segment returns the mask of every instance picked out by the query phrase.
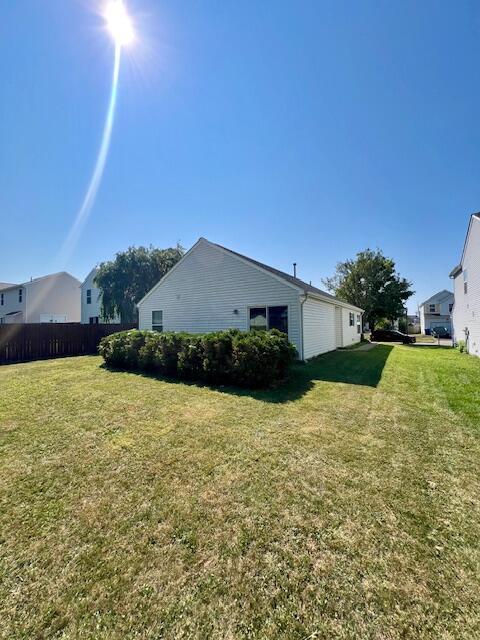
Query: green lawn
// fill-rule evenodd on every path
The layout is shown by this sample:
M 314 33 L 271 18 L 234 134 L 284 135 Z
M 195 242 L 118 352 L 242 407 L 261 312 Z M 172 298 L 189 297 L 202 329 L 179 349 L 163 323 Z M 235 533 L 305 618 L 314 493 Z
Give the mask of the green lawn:
M 370 351 L 335 352 L 297 369 L 289 387 L 266 393 L 216 389 L 105 370 L 96 356 L 0 367 L 0 637 L 7 639 L 261 639 L 470 639 L 480 637 L 480 360 L 443 348 L 380 345 Z

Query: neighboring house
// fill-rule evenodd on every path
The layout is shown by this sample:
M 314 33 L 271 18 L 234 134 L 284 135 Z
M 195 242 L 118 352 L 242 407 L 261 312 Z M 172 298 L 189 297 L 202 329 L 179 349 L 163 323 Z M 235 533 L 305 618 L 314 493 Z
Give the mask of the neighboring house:
M 24 283 L 4 286 L 0 284 L 0 324 L 25 323 L 80 322 L 80 298 L 79 289 L 80 283 L 76 278 L 65 272 L 58 273 L 36 278 Z
M 140 329 L 179 331 L 199 333 L 236 328 L 242 330 L 276 328 L 286 333 L 296 348 L 302 360 L 358 342 L 361 338 L 362 310 L 304 282 L 297 278 L 201 238 L 138 304 Z
M 451 271 L 450 276 L 454 281 L 455 303 L 453 310 L 453 334 L 455 342 L 465 341 L 468 353 L 480 356 L 480 213 L 476 213 L 471 216 L 460 263 Z
M 87 276 L 81 286 L 81 324 L 88 324 L 111 323 L 120 323 L 120 318 L 116 317 L 111 320 L 105 320 L 102 315 L 101 308 L 102 301 L 100 289 L 95 286 L 94 279 L 98 271 L 98 268 L 93 268 Z
M 442 290 L 431 297 L 420 305 L 419 309 L 421 333 L 430 335 L 435 327 L 445 327 L 452 332 L 451 315 L 454 303 L 454 294 L 447 290 Z

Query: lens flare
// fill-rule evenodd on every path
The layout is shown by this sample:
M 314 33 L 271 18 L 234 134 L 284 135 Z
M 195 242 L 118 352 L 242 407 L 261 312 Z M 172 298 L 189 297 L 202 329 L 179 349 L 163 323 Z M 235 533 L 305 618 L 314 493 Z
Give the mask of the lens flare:
M 118 43 L 115 48 L 115 54 L 111 93 L 103 133 L 102 140 L 94 170 L 85 196 L 79 211 L 64 243 L 60 254 L 62 262 L 66 262 L 70 256 L 75 246 L 79 236 L 93 206 L 100 184 L 103 174 L 106 162 L 112 134 L 117 96 L 118 83 L 121 54 L 121 47 Z
M 115 44 L 114 64 L 110 98 L 104 126 L 101 144 L 92 176 L 82 204 L 60 252 L 60 257 L 63 263 L 67 261 L 73 251 L 95 201 L 104 171 L 111 140 L 117 98 L 121 53 L 121 48 L 133 42 L 135 34 L 131 19 L 122 0 L 110 0 L 106 6 L 103 14 L 105 19 L 107 28 L 113 37 Z
M 124 46 L 129 45 L 135 39 L 135 35 L 132 21 L 128 13 L 122 0 L 111 0 L 107 5 L 104 14 L 108 29 L 117 45 Z

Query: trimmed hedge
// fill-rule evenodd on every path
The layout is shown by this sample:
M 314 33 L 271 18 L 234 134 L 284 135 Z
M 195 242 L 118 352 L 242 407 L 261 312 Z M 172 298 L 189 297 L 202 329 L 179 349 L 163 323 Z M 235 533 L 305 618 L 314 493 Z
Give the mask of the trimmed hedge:
M 122 369 L 150 371 L 163 375 L 207 382 L 213 384 L 228 384 L 253 388 L 267 387 L 285 378 L 296 355 L 296 349 L 289 343 L 286 335 L 276 330 L 243 332 L 233 329 L 207 334 L 196 334 L 132 330 L 113 334 L 103 338 L 100 343 L 99 352 L 107 365 Z

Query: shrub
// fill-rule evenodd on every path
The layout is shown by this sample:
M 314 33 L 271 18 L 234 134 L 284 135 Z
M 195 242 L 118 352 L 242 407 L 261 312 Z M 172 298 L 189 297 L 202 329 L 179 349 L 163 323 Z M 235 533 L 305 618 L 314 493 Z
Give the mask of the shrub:
M 159 333 L 148 331 L 131 330 L 107 336 L 101 340 L 99 351 L 107 364 L 116 368 L 145 370 L 186 379 L 203 381 L 216 384 L 233 384 L 249 387 L 266 387 L 285 378 L 295 357 L 295 348 L 289 343 L 286 335 L 276 330 L 267 331 L 243 332 L 236 330 L 223 331 L 201 335 L 169 332 Z

